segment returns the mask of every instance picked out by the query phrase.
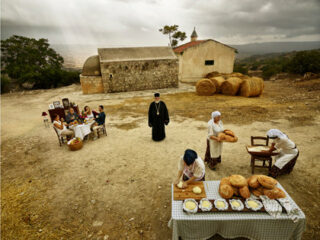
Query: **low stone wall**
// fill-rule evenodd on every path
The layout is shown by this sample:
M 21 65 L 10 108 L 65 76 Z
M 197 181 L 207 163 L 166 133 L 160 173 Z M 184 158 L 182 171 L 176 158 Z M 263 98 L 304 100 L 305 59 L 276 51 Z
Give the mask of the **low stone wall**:
M 91 94 L 100 93 L 104 93 L 104 87 L 102 81 L 102 77 L 100 76 L 84 76 L 80 74 L 80 81 L 82 89 L 83 94 Z
M 112 62 L 101 62 L 101 68 L 102 80 L 104 87 L 105 92 L 120 92 L 153 89 L 167 88 L 178 87 L 179 80 L 178 79 L 178 68 L 179 68 L 177 59 L 166 59 L 164 60 L 122 61 Z

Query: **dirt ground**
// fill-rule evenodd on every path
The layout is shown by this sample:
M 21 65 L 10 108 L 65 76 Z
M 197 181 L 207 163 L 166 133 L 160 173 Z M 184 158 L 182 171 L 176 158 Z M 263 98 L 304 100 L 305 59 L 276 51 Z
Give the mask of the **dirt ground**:
M 303 82 L 295 82 L 291 80 L 284 80 L 265 82 L 265 92 L 260 98 L 248 98 L 217 95 L 206 97 L 197 96 L 194 92 L 194 87 L 189 85 L 181 85 L 179 89 L 164 89 L 160 90 L 169 110 L 171 121 L 166 129 L 167 137 L 164 141 L 156 143 L 151 140 L 151 131 L 147 124 L 147 108 L 152 99 L 152 91 L 108 94 L 82 95 L 79 85 L 50 90 L 43 90 L 1 95 L 1 112 L 1 225 L 2 239 L 157 239 L 170 239 L 172 232 L 167 225 L 171 215 L 171 184 L 177 173 L 178 160 L 186 148 L 191 148 L 197 151 L 200 156 L 204 156 L 206 145 L 207 123 L 213 110 L 220 110 L 226 128 L 234 130 L 240 140 L 236 143 L 224 144 L 222 163 L 215 172 L 206 168 L 206 180 L 215 180 L 233 174 L 251 175 L 250 160 L 245 148 L 249 141 L 251 135 L 265 135 L 269 128 L 278 128 L 285 132 L 297 145 L 300 151 L 300 155 L 294 170 L 290 175 L 280 176 L 278 180 L 306 214 L 307 227 L 302 239 L 320 239 L 320 182 L 319 178 L 320 140 L 319 132 L 320 122 L 320 79 Z M 67 97 L 83 108 L 86 104 L 96 109 L 99 104 L 104 104 L 107 117 L 107 135 L 95 141 L 87 141 L 80 151 L 72 152 L 65 146 L 60 148 L 53 128 L 45 128 L 42 121 L 41 112 L 47 110 L 49 103 Z M 267 173 L 263 169 L 256 173 Z

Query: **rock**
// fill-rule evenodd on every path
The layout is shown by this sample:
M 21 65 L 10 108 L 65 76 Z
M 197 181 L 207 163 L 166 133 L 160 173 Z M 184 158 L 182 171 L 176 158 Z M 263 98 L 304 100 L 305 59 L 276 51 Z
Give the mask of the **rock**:
M 40 229 L 37 231 L 41 233 L 41 232 L 44 230 Z
M 293 106 L 288 106 L 288 109 L 292 110 L 293 108 Z
M 143 235 L 144 232 L 142 231 L 144 230 L 140 230 L 139 233 L 141 235 Z
M 135 218 L 131 218 L 130 220 L 129 218 L 129 222 L 133 221 L 134 219 Z
M 91 238 L 93 234 L 89 234 L 87 238 Z
M 92 201 L 91 199 L 91 203 L 94 204 L 96 203 L 96 200 L 93 199 Z
M 103 222 L 101 221 L 94 221 L 92 225 L 94 227 L 99 227 L 103 225 Z
M 159 186 L 158 185 L 158 189 L 161 189 L 163 187 Z
M 103 233 L 101 229 L 97 234 L 98 235 L 103 235 Z
M 104 235 L 103 240 L 108 240 L 109 238 L 109 236 L 108 235 Z

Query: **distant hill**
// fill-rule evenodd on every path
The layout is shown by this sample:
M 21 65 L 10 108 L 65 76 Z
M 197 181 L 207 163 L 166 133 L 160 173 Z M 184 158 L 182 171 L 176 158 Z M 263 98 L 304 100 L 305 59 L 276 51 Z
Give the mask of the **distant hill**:
M 266 54 L 271 53 L 280 53 L 306 50 L 319 49 L 320 47 L 320 41 L 312 41 L 308 42 L 271 42 L 257 43 L 253 43 L 241 45 L 230 45 L 233 47 L 237 49 L 238 51 L 237 57 L 238 59 L 242 59 L 254 55 Z

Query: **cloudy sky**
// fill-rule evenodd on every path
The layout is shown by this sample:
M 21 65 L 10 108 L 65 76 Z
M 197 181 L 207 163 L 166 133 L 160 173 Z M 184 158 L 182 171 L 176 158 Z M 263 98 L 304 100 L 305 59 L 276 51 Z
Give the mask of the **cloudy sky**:
M 320 0 L 202 0 L 74 0 L 1 0 L 1 26 L 2 40 L 14 34 L 38 38 L 48 38 L 51 43 L 84 44 L 98 44 L 106 46 L 155 46 L 168 44 L 168 39 L 157 30 L 163 26 L 175 24 L 179 25 L 181 30 L 186 32 L 189 37 L 195 25 L 198 34 L 201 39 L 211 38 L 229 44 L 239 44 L 257 42 L 282 41 L 320 41 Z

